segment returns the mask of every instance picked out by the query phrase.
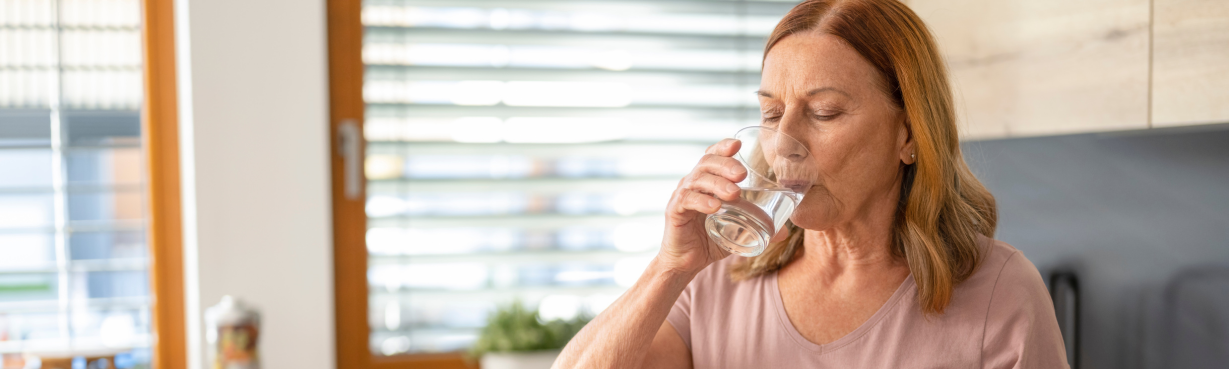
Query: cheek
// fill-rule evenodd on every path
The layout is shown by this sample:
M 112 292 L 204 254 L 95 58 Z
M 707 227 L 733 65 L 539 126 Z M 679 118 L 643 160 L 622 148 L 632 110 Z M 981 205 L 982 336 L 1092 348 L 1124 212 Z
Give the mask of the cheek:
M 823 168 L 818 180 L 808 192 L 791 218 L 794 224 L 805 229 L 818 230 L 828 229 L 849 215 L 857 212 L 872 199 L 889 188 L 882 185 L 891 181 L 891 177 L 883 175 L 881 166 L 874 164 L 875 160 L 869 160 L 870 156 L 852 154 L 821 161 L 818 165 Z
M 899 171 L 899 166 L 894 154 L 887 147 L 868 143 L 851 149 L 837 162 L 831 165 L 832 170 L 826 180 L 831 191 L 837 196 L 848 202 L 857 201 L 852 198 L 866 198 L 875 196 L 876 192 L 881 192 L 894 181 Z
M 846 126 L 848 129 L 833 136 L 826 146 L 825 157 L 820 158 L 821 168 L 837 182 L 863 188 L 884 177 L 892 177 L 899 169 L 899 161 L 894 132 L 884 119 L 870 119 L 854 122 Z
M 838 185 L 842 178 L 847 177 L 850 170 L 859 160 L 860 148 L 853 141 L 848 139 L 838 132 L 828 132 L 830 133 L 812 145 L 812 161 L 817 173 L 818 183 L 830 187 Z
M 891 138 L 871 130 L 838 132 L 833 130 L 823 139 L 812 141 L 812 149 L 815 185 L 807 194 L 799 208 L 798 213 L 826 213 L 830 210 L 821 208 L 857 204 L 883 190 L 894 181 L 899 169 L 898 161 Z

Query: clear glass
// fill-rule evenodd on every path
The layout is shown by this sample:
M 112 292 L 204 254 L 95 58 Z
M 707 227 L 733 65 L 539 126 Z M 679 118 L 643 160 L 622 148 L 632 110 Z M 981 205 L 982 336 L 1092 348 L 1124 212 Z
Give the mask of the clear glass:
M 735 157 L 748 171 L 747 177 L 738 184 L 741 190 L 739 199 L 731 202 L 723 202 L 719 211 L 706 218 L 706 230 L 711 240 L 727 251 L 746 257 L 757 256 L 765 250 L 774 234 L 780 231 L 810 188 L 817 172 L 806 146 L 794 138 L 768 127 L 756 126 L 742 129 L 735 136 L 742 144 Z

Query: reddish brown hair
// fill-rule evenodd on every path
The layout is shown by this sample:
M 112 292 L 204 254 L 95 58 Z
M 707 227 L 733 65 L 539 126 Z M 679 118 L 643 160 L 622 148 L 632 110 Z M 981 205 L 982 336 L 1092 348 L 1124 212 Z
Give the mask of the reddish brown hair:
M 893 252 L 906 260 L 917 284 L 920 307 L 925 313 L 942 313 L 950 301 L 954 287 L 972 274 L 982 257 L 977 245 L 979 236 L 993 237 L 997 221 L 996 205 L 993 197 L 971 172 L 963 159 L 959 145 L 954 108 L 945 66 L 933 38 L 921 19 L 905 5 L 895 0 L 810 0 L 797 5 L 778 24 L 768 39 L 764 55 L 782 39 L 796 33 L 817 32 L 841 38 L 880 72 L 883 82 L 882 89 L 905 115 L 907 127 L 916 144 L 916 162 L 912 165 L 902 165 L 903 179 L 893 232 Z M 744 279 L 777 270 L 792 260 L 804 237 L 801 229 L 791 224 L 789 239 L 772 245 L 760 256 L 750 258 L 733 269 L 731 275 L 735 279 Z

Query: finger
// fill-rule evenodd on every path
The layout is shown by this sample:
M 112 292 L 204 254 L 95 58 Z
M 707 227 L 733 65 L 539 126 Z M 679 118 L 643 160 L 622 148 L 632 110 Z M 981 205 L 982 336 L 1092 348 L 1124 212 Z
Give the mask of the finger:
M 706 154 L 714 154 L 729 157 L 734 155 L 738 151 L 741 146 L 741 141 L 731 138 L 726 138 L 710 146 L 705 150 Z
M 706 214 L 712 214 L 717 212 L 720 208 L 720 201 L 711 196 L 684 188 L 677 190 L 676 196 L 676 200 L 673 211 L 677 214 L 683 214 L 689 211 L 695 211 Z
M 734 201 L 739 197 L 740 191 L 739 187 L 733 182 L 727 178 L 708 173 L 700 172 L 689 176 L 687 181 L 682 186 L 688 189 L 713 196 L 725 201 Z
M 747 173 L 746 168 L 738 161 L 731 157 L 714 154 L 706 154 L 697 165 L 693 172 L 708 173 L 719 176 L 736 183 L 741 181 L 746 177 Z

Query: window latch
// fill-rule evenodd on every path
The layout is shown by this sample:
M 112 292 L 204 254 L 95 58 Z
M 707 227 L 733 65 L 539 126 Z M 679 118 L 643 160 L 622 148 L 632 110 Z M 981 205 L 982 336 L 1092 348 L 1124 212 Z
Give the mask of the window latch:
M 355 119 L 344 119 L 338 127 L 339 153 L 342 157 L 343 167 L 343 177 L 344 195 L 347 200 L 358 200 L 361 195 L 361 188 L 363 169 L 362 164 L 361 139 L 357 122 Z

